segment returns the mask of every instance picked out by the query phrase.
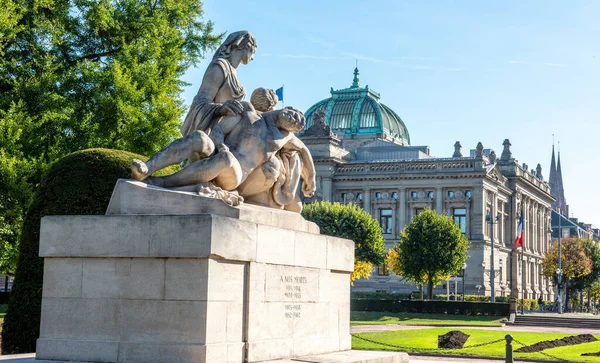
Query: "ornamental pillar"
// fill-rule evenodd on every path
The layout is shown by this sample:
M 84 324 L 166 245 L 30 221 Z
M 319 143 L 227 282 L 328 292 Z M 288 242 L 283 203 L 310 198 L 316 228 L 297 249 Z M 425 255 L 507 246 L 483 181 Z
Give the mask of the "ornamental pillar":
M 322 196 L 324 201 L 331 201 L 332 199 L 332 178 L 330 177 L 322 177 Z
M 368 188 L 364 188 L 363 191 L 363 209 L 368 213 L 372 215 L 371 206 L 371 200 L 370 189 Z
M 435 202 L 436 208 L 436 212 L 439 214 L 443 214 L 443 188 L 439 187 L 437 188 L 436 189 L 436 198 Z
M 402 231 L 406 223 L 406 214 L 407 210 L 406 201 L 406 189 L 402 188 L 398 190 L 398 196 L 399 206 L 398 221 L 399 231 Z

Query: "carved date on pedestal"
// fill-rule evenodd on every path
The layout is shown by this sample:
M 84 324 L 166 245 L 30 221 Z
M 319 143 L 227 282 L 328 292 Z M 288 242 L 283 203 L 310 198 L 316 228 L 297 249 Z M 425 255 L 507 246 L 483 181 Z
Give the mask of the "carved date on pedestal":
M 297 301 L 302 299 L 302 285 L 305 285 L 308 281 L 307 277 L 303 276 L 281 276 L 280 281 L 283 284 L 285 284 L 284 295 L 284 299 L 287 301 L 291 300 L 293 301 Z M 301 314 L 301 304 L 286 304 L 284 308 L 285 308 L 285 318 L 291 319 L 292 318 L 300 318 Z

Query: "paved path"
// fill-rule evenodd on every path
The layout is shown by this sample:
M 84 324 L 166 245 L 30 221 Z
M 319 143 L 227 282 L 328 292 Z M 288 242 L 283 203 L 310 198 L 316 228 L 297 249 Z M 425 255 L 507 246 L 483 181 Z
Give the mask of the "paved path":
M 435 326 L 425 325 L 421 326 L 413 325 L 388 324 L 384 325 L 369 325 L 351 326 L 351 333 L 376 332 L 402 330 L 432 329 L 435 328 L 466 329 L 497 330 L 507 331 L 507 333 L 516 332 L 550 332 L 557 333 L 580 334 L 600 334 L 600 329 L 589 329 L 585 328 L 581 329 L 572 328 L 556 327 L 530 326 L 517 326 L 507 325 L 500 327 L 468 326 Z

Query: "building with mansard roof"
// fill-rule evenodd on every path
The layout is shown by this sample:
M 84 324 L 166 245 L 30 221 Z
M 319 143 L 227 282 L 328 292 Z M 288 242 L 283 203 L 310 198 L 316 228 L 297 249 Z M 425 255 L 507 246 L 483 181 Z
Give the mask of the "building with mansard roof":
M 504 140 L 500 158 L 492 149 L 484 149 L 480 142 L 468 155 L 463 155 L 460 142 L 454 143 L 454 152 L 445 157 L 433 157 L 428 146 L 411 146 L 408 128 L 399 115 L 381 102 L 381 95 L 368 87 L 360 87 L 356 68 L 353 83 L 349 88 L 331 91 L 331 97 L 318 102 L 306 111 L 307 129 L 300 136 L 313 155 L 317 172 L 317 191 L 314 199 L 348 203 L 357 203 L 380 222 L 387 248 L 391 248 L 404 226 L 423 209 L 427 208 L 452 216 L 471 243 L 464 280 L 464 293 L 491 295 L 491 275 L 495 280 L 495 296 L 520 295 L 524 275 L 526 297 L 552 300 L 554 296 L 553 286 L 542 275 L 541 261 L 550 244 L 550 223 L 552 198 L 549 185 L 543 180 L 541 166 L 531 171 L 525 164 L 519 165 L 512 154 L 510 140 Z M 382 266 L 375 267 L 370 279 L 355 281 L 353 291 L 411 292 L 415 290 L 415 284 L 404 283 Z M 523 264 L 513 244 L 516 234 L 518 216 L 522 209 L 524 213 L 525 233 Z M 463 293 L 463 282 L 453 283 L 457 295 Z M 497 217 L 492 224 L 485 218 L 493 212 Z M 494 243 L 493 270 L 491 256 L 492 234 Z M 441 294 L 445 289 L 440 285 L 434 291 Z

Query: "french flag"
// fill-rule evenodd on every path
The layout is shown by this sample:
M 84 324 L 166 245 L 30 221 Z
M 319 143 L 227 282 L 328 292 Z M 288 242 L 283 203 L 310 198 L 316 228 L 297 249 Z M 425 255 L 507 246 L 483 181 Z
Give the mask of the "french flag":
M 523 243 L 524 231 L 524 225 L 523 212 L 521 211 L 519 222 L 517 228 L 517 236 L 514 243 L 516 249 L 517 248 L 522 247 Z

